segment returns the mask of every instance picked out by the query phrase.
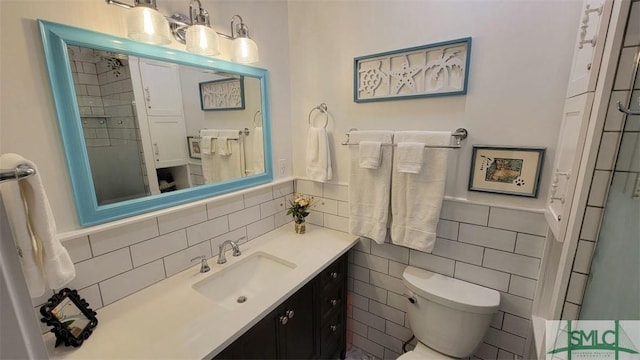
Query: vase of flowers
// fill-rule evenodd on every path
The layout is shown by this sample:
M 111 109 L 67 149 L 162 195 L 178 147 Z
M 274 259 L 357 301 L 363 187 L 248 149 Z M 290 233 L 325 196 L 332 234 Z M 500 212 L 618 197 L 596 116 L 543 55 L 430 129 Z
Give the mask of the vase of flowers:
M 304 234 L 306 232 L 306 228 L 305 219 L 309 214 L 308 208 L 312 206 L 314 198 L 305 195 L 301 193 L 295 193 L 293 197 L 289 202 L 290 205 L 287 212 L 287 215 L 292 215 L 295 223 L 295 229 L 296 233 L 300 234 Z

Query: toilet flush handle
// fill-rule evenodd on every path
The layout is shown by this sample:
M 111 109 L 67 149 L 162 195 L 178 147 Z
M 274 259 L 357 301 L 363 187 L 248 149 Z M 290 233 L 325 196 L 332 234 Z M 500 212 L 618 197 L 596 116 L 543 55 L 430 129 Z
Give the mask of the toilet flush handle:
M 412 304 L 416 304 L 417 303 L 417 299 L 415 295 L 411 292 L 407 293 L 409 294 L 405 293 L 405 295 L 410 303 Z

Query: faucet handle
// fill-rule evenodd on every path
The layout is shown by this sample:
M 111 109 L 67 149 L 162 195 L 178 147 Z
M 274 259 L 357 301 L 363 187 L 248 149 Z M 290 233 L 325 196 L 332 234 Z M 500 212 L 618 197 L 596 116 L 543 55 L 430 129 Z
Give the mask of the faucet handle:
M 201 265 L 200 272 L 203 273 L 210 271 L 210 267 L 207 262 L 206 256 L 205 255 L 201 255 L 191 259 L 191 262 L 200 261 L 201 261 Z

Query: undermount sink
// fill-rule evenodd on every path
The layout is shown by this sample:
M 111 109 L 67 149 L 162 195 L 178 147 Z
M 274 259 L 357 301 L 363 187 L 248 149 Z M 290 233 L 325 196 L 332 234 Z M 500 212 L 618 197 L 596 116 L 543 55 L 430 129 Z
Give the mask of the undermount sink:
M 193 288 L 201 294 L 223 307 L 228 309 L 232 309 L 242 305 L 243 303 L 251 301 L 258 295 L 266 290 L 276 281 L 282 276 L 296 268 L 296 264 L 274 256 L 264 252 L 256 252 L 194 284 Z

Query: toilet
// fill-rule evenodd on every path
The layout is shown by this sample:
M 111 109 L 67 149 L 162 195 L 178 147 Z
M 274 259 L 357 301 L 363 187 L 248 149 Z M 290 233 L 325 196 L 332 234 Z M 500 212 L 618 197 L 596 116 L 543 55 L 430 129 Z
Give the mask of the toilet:
M 493 316 L 497 312 L 500 302 L 500 295 L 498 291 L 410 266 L 403 272 L 403 282 L 406 286 L 409 303 L 407 312 L 410 326 L 418 342 L 416 348 L 400 356 L 397 360 L 426 359 L 451 359 L 467 357 L 472 354 L 483 338 L 488 328 Z

